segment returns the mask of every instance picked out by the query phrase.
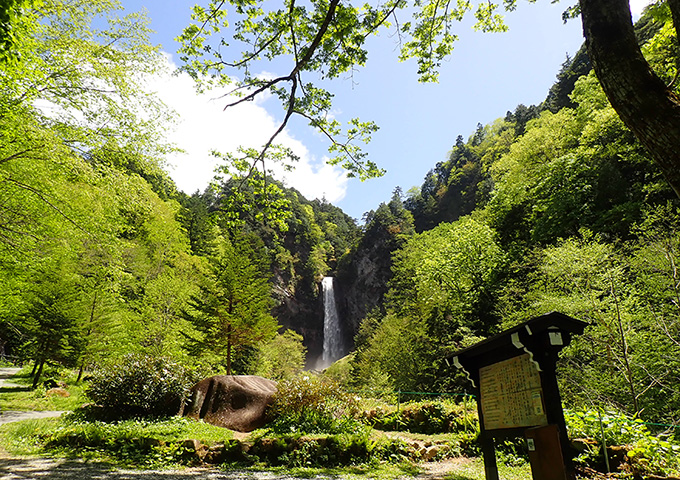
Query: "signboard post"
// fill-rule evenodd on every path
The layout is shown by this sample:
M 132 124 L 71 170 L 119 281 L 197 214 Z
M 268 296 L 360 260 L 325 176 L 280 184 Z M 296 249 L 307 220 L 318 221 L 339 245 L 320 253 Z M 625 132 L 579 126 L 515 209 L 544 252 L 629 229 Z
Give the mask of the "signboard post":
M 575 475 L 556 376 L 556 365 L 559 351 L 570 343 L 572 335 L 581 334 L 587 324 L 557 312 L 553 312 L 532 319 L 497 335 L 456 353 L 451 358 L 454 365 L 466 373 L 476 393 L 480 426 L 480 438 L 487 480 L 499 480 L 494 445 L 496 439 L 521 436 L 526 437 L 533 480 L 575 480 Z

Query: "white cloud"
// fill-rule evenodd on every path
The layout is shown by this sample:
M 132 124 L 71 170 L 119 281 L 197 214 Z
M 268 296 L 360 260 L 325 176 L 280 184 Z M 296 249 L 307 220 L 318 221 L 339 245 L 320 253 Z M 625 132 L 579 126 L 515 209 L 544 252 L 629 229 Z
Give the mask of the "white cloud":
M 638 18 L 642 13 L 645 7 L 651 3 L 652 3 L 652 0 L 630 0 L 630 4 L 631 12 L 634 18 Z
M 239 146 L 258 147 L 264 144 L 278 127 L 277 121 L 265 110 L 261 101 L 249 102 L 223 110 L 229 99 L 219 98 L 219 93 L 196 94 L 192 78 L 185 74 L 173 76 L 167 74 L 150 82 L 150 89 L 156 92 L 162 101 L 178 113 L 178 124 L 171 133 L 169 140 L 185 151 L 185 154 L 176 154 L 167 159 L 171 166 L 169 172 L 179 189 L 189 194 L 205 188 L 212 178 L 218 160 L 210 155 L 210 151 L 235 152 Z M 337 202 L 346 195 L 347 179 L 341 168 L 327 165 L 323 159 L 315 158 L 303 144 L 284 130 L 276 141 L 290 148 L 300 157 L 293 172 L 284 172 L 275 169 L 277 178 L 300 191 L 307 198 L 325 198 L 331 202 Z M 172 71 L 176 68 L 169 55 L 165 55 Z

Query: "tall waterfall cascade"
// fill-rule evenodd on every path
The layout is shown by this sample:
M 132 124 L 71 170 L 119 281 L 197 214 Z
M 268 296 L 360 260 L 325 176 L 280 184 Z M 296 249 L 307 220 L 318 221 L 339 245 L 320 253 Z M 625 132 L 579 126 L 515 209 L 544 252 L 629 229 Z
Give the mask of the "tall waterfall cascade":
M 323 368 L 328 366 L 343 356 L 343 342 L 340 321 L 335 301 L 334 282 L 334 277 L 324 277 L 322 283 L 323 302 L 324 308 L 323 347 L 321 363 Z

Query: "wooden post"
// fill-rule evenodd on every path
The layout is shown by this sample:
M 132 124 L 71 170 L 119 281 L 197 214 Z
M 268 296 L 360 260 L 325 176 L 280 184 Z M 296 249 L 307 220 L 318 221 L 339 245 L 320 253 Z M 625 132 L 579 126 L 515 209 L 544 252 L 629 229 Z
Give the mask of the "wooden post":
M 556 367 L 555 363 L 557 359 L 556 353 L 553 361 L 547 361 L 541 376 L 547 416 L 549 424 L 557 425 L 559 440 L 566 472 L 567 480 L 575 480 L 576 476 L 575 467 L 573 463 L 573 459 L 574 453 L 571 448 L 566 427 L 566 423 L 562 406 L 556 375 Z

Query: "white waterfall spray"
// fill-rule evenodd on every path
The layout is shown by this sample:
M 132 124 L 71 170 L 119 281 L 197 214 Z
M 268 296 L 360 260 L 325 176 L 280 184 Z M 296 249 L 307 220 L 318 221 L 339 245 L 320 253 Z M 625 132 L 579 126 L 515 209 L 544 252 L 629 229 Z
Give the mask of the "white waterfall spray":
M 322 282 L 322 286 L 324 309 L 324 330 L 322 360 L 322 368 L 326 367 L 343 356 L 343 348 L 342 335 L 339 318 L 336 306 L 334 288 L 334 277 L 325 277 Z

